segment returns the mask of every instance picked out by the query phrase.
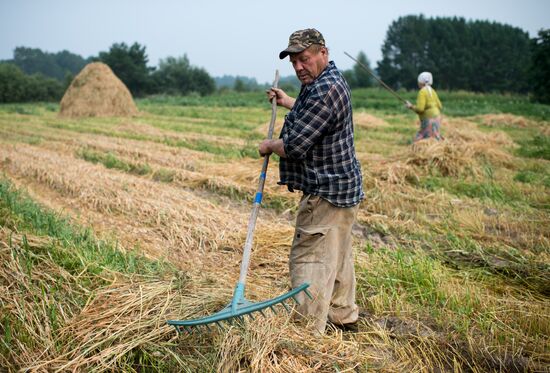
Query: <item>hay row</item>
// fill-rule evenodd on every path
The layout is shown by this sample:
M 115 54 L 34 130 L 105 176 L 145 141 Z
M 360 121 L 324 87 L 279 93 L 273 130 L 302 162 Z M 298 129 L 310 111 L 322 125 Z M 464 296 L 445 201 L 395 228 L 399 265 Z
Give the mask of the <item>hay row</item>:
M 383 119 L 369 113 L 365 112 L 355 112 L 353 116 L 354 125 L 360 128 L 367 129 L 372 129 L 385 128 L 391 126 L 388 122 Z
M 484 114 L 474 116 L 467 118 L 475 121 L 479 121 L 482 125 L 490 127 L 513 127 L 520 128 L 544 126 L 545 125 L 544 121 L 543 123 L 532 120 L 525 117 L 511 114 Z
M 117 125 L 112 129 L 116 132 L 119 132 L 131 135 L 139 134 L 159 142 L 163 140 L 194 142 L 199 140 L 204 141 L 221 146 L 228 146 L 243 147 L 248 143 L 244 139 L 227 137 L 204 133 L 183 132 L 160 128 L 147 123 L 147 118 L 139 120 L 127 121 Z M 179 119 L 183 122 L 193 121 L 194 118 Z M 173 124 L 177 126 L 177 122 Z
M 33 187 L 36 197 L 43 201 L 52 200 L 51 195 L 40 189 L 54 189 L 57 208 L 72 211 L 99 231 L 113 235 L 127 248 L 137 245 L 147 254 L 156 258 L 165 257 L 182 268 L 189 270 L 192 276 L 206 276 L 220 288 L 225 288 L 237 279 L 249 211 L 248 206 L 242 212 L 209 203 L 202 203 L 202 198 L 176 188 L 125 175 L 83 162 L 45 152 L 40 153 L 33 147 L 18 147 L 17 158 L 10 158 L 9 171 L 18 177 L 25 177 L 27 186 L 34 179 L 43 187 Z M 288 287 L 287 265 L 288 251 L 292 237 L 292 228 L 287 221 L 274 220 L 272 215 L 264 221 L 261 213 L 256 229 L 254 250 L 249 277 L 254 286 L 249 293 L 252 299 L 259 299 L 262 293 L 272 297 L 285 291 Z M 67 164 L 73 163 L 76 170 L 60 167 L 58 163 Z M 79 174 L 87 174 L 90 180 L 82 180 Z M 41 154 L 36 158 L 31 158 L 37 154 Z
M 71 156 L 83 150 L 90 150 L 104 154 L 113 153 L 117 158 L 130 164 L 141 165 L 146 164 L 152 168 L 152 172 L 145 177 L 155 178 L 155 172 L 167 173 L 176 185 L 189 189 L 205 189 L 215 194 L 223 194 L 235 196 L 240 200 L 246 197 L 252 198 L 256 191 L 259 179 L 259 172 L 262 160 L 243 159 L 236 161 L 219 163 L 214 161 L 214 157 L 208 154 L 183 148 L 175 148 L 165 145 L 149 142 L 116 138 L 98 135 L 93 136 L 86 134 L 75 134 L 72 139 L 64 141 L 41 141 L 37 146 Z M 272 165 L 267 174 L 267 180 L 265 189 L 266 201 L 276 199 L 280 201 L 288 201 L 287 205 L 292 205 L 299 198 L 298 194 L 289 194 L 284 187 L 277 186 L 278 172 L 276 165 Z
M 47 150 L 21 144 L 8 150 L 8 147 L 0 149 L 0 160 L 9 159 L 6 169 L 11 175 L 35 182 L 62 195 L 66 205 L 78 210 L 85 216 L 90 211 L 89 217 L 93 220 L 107 218 L 112 222 L 120 233 L 126 232 L 129 236 L 136 236 L 129 242 L 152 241 L 147 235 L 158 239 L 154 243 L 164 243 L 159 247 L 150 248 L 153 255 L 172 257 L 189 265 L 193 260 L 202 261 L 199 254 L 212 251 L 216 252 L 221 248 L 231 248 L 231 252 L 238 251 L 243 243 L 249 211 L 238 211 L 217 205 L 191 192 L 165 184 L 127 175 Z M 261 237 L 262 232 L 283 230 L 288 231 L 288 223 L 269 223 L 270 227 L 265 225 L 260 217 L 258 228 L 258 242 L 262 242 Z
M 190 188 L 205 187 L 211 190 L 234 190 L 240 195 L 254 195 L 257 186 L 262 160 L 243 159 L 236 161 L 218 163 L 214 161 L 214 156 L 206 153 L 183 148 L 176 148 L 152 142 L 118 138 L 108 136 L 70 133 L 69 131 L 55 129 L 54 133 L 61 134 L 47 137 L 51 142 L 41 142 L 39 146 L 70 155 L 84 148 L 92 149 L 96 151 L 113 153 L 122 159 L 141 164 L 146 163 L 154 167 L 170 168 L 181 186 Z M 266 190 L 266 196 L 294 200 L 298 199 L 297 195 L 290 195 L 282 188 L 276 185 L 278 178 L 278 168 L 272 164 L 267 175 Z M 15 130 L 23 134 L 20 129 Z

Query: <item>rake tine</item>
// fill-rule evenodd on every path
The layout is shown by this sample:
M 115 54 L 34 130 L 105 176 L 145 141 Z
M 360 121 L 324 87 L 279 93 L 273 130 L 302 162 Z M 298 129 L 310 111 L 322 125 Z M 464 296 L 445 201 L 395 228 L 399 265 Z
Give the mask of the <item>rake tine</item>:
M 308 297 L 312 300 L 313 300 L 313 296 L 312 295 L 308 290 L 309 289 L 304 289 L 304 291 Z
M 259 311 L 264 318 L 268 318 L 267 317 L 261 308 Z
M 272 311 L 276 316 L 277 314 L 277 313 L 274 307 L 273 306 L 269 306 Z
M 211 334 L 212 331 L 212 328 L 209 326 L 211 325 L 205 324 L 204 325 L 208 330 Z
M 217 326 L 223 330 L 226 331 L 226 329 L 221 322 L 217 321 L 216 322 Z
M 295 296 L 290 297 L 296 302 L 296 304 L 300 305 L 300 303 Z
M 252 313 L 249 313 L 248 315 L 254 322 L 255 320 L 255 318 Z
M 282 302 L 280 303 L 283 305 L 287 312 L 290 312 L 290 309 L 286 303 Z

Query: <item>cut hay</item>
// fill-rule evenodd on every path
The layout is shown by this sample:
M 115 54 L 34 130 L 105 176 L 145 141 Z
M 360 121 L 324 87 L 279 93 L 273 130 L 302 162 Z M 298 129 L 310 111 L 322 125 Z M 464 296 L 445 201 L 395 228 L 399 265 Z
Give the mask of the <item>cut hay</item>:
M 165 324 L 166 319 L 186 310 L 195 311 L 203 305 L 192 298 L 184 299 L 177 295 L 182 286 L 168 280 L 154 280 L 104 272 L 99 277 L 86 270 L 74 275 L 56 263 L 49 252 L 54 240 L 30 235 L 22 236 L 3 227 L 0 231 L 0 303 L 4 320 L 16 321 L 13 325 L 5 324 L 12 336 L 17 337 L 18 341 L 6 355 L 0 354 L 0 366 L 18 367 L 23 371 L 94 371 L 112 370 L 114 366 L 124 366 L 124 355 L 137 348 L 142 348 L 171 353 L 165 342 L 174 335 L 173 329 Z M 1 339 L 4 343 L 10 339 Z
M 486 114 L 482 115 L 474 116 L 472 119 L 480 121 L 484 126 L 493 127 L 513 127 L 524 128 L 533 125 L 533 121 L 521 116 L 510 114 Z
M 67 90 L 61 101 L 59 116 L 64 117 L 74 118 L 83 117 L 121 117 L 134 116 L 138 115 L 138 110 L 127 87 L 120 81 L 106 64 L 99 62 L 95 62 L 89 64 L 76 76 Z
M 73 207 L 105 217 L 114 216 L 120 225 L 124 221 L 129 225 L 119 230 L 121 234 L 126 232 L 129 242 L 141 242 L 140 247 L 150 241 L 153 256 L 189 254 L 200 250 L 215 249 L 221 246 L 234 246 L 230 243 L 241 239 L 241 226 L 246 226 L 246 216 L 222 207 L 215 206 L 212 202 L 179 188 L 107 169 L 100 165 L 93 164 L 41 148 L 28 147 L 21 144 L 12 152 L 5 148 L 0 149 L 0 159 L 11 158 L 7 171 L 18 177 L 37 182 L 47 188 L 62 195 Z M 242 225 L 235 224 L 236 219 L 243 220 Z
M 408 371 L 464 371 L 464 365 L 482 371 L 489 365 L 478 357 L 485 350 L 484 358 L 499 362 L 507 357 L 507 351 L 488 351 L 485 346 L 491 346 L 491 340 L 468 339 L 467 351 L 454 350 L 453 346 L 460 342 L 435 330 L 415 316 L 415 310 L 406 308 L 406 303 L 400 300 L 400 317 L 383 314 L 389 311 L 381 296 L 373 296 L 372 306 L 380 309 L 377 315 L 368 315 L 361 323 L 361 332 L 353 335 L 343 335 L 339 330 L 318 338 L 305 331 L 301 325 L 293 323 L 287 313 L 254 321 L 246 320 L 243 326 L 233 326 L 177 336 L 173 328 L 164 324 L 167 319 L 192 317 L 203 312 L 211 312 L 226 301 L 231 294 L 196 278 L 151 279 L 106 272 L 99 278 L 87 271 L 73 275 L 56 264 L 44 249 L 51 243 L 46 239 L 29 235 L 26 239 L 8 230 L 0 229 L 0 299 L 5 305 L 5 317 L 18 321 L 19 327 L 11 330 L 18 343 L 4 355 L 0 355 L 0 364 L 22 371 L 134 371 L 152 357 L 169 362 L 168 371 L 198 371 L 213 370 L 221 372 L 253 371 L 258 372 L 305 372 L 356 371 L 367 366 L 381 372 Z M 502 322 L 520 323 L 523 329 L 531 327 L 532 316 L 520 301 L 510 294 L 502 300 L 473 286 L 470 280 L 446 277 L 441 271 L 434 279 L 440 287 L 453 300 L 462 292 L 483 301 L 482 307 L 489 307 Z M 538 316 L 538 324 L 547 325 L 548 306 L 534 299 L 532 309 Z M 380 271 L 378 254 L 371 254 L 369 259 L 363 254 L 365 266 L 374 272 Z M 513 361 L 535 368 L 535 364 L 519 355 Z M 26 264 L 31 257 L 33 264 L 32 269 Z M 83 283 L 93 283 L 93 287 L 82 287 Z M 77 299 L 86 299 L 82 305 Z
M 406 161 L 407 164 L 423 168 L 428 173 L 432 170 L 436 170 L 443 176 L 453 176 L 455 177 L 475 172 L 475 166 L 476 162 L 474 149 L 471 146 L 454 143 L 450 141 L 438 141 L 430 139 L 417 142 L 413 145 Z
M 125 139 L 121 140 L 116 138 L 98 135 L 76 134 L 70 142 L 44 142 L 40 144 L 40 148 L 45 148 L 71 156 L 85 152 L 114 155 L 117 159 L 128 164 L 147 166 L 150 171 L 144 177 L 155 180 L 159 179 L 164 175 L 169 175 L 169 181 L 188 189 L 200 189 L 239 200 L 251 200 L 256 192 L 262 160 L 243 159 L 239 161 L 216 163 L 213 154 L 182 148 L 176 148 L 157 143 Z M 279 208 L 290 208 L 299 197 L 297 193 L 289 196 L 285 188 L 277 185 L 278 171 L 276 166 L 272 166 L 267 175 L 266 197 L 265 203 L 276 200 Z
M 196 193 L 181 188 L 179 177 L 183 178 L 182 182 L 200 183 L 204 178 L 195 177 L 193 172 L 183 170 L 177 175 L 175 185 L 155 182 L 149 179 L 123 173 L 42 148 L 21 144 L 16 147 L 0 147 L 0 162 L 4 162 L 6 172 L 30 186 L 37 192 L 35 197 L 47 205 L 53 205 L 52 201 L 58 202 L 55 207 L 72 211 L 101 232 L 106 233 L 116 232 L 116 236 L 130 248 L 135 245 L 152 258 L 169 258 L 181 268 L 199 272 L 206 267 L 216 269 L 219 273 L 216 277 L 216 282 L 227 283 L 227 275 L 236 275 L 239 257 L 246 232 L 246 224 L 250 210 L 249 206 L 212 202 L 204 192 Z M 272 238 L 273 233 L 285 238 L 286 245 L 290 245 L 290 223 L 282 217 L 266 224 L 260 216 L 257 227 L 256 241 L 263 249 L 280 250 L 279 241 Z M 230 187 L 233 183 L 220 177 L 209 181 L 215 183 L 224 183 L 223 187 Z M 266 268 L 269 272 L 275 268 L 281 273 L 287 265 L 281 262 L 279 266 Z M 269 262 L 279 262 L 274 259 Z
M 422 140 L 414 143 L 407 151 L 373 163 L 369 168 L 378 179 L 393 184 L 398 184 L 406 182 L 413 183 L 423 176 L 435 173 L 443 176 L 460 177 L 481 175 L 485 163 L 514 169 L 515 163 L 515 157 L 503 149 L 517 147 L 507 134 L 499 131 L 487 133 L 479 131 L 475 123 L 461 119 L 444 120 L 444 121 L 446 137 L 444 141 L 437 141 L 433 139 Z
M 384 120 L 374 115 L 370 114 L 366 112 L 356 112 L 353 116 L 353 120 L 355 125 L 360 128 L 370 129 L 375 128 L 388 127 L 390 124 Z
M 140 134 L 159 143 L 174 143 L 182 142 L 193 143 L 199 141 L 209 142 L 215 145 L 222 146 L 244 147 L 247 143 L 246 139 L 236 138 L 232 138 L 202 133 L 185 132 L 173 131 L 159 128 L 146 123 L 134 121 L 128 121 L 115 127 L 114 130 L 124 135 L 128 135 L 135 136 L 136 134 Z
M 374 177 L 382 181 L 392 184 L 414 183 L 422 177 L 435 172 L 444 176 L 451 176 L 455 177 L 467 175 L 477 172 L 477 165 L 474 149 L 470 146 L 453 143 L 447 140 L 443 141 L 438 141 L 431 139 L 427 139 L 416 143 L 404 154 L 397 155 L 384 161 L 377 162 L 369 167 Z
M 442 125 L 447 139 L 453 140 L 455 142 L 459 142 L 457 141 L 472 143 L 479 142 L 496 147 L 507 147 L 512 148 L 516 146 L 516 145 L 509 135 L 501 131 L 482 132 L 478 129 L 478 125 L 471 121 L 459 118 L 444 118 Z

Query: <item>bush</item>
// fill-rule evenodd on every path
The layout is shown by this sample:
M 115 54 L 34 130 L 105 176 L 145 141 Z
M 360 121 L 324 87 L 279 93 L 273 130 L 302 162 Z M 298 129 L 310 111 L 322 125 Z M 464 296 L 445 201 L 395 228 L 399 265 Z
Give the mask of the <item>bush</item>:
M 0 66 L 0 102 L 4 103 L 17 102 L 42 101 L 56 101 L 60 100 L 63 94 L 63 84 L 55 79 L 45 77 L 40 74 L 27 75 L 23 73 L 21 69 L 12 64 L 1 63 Z

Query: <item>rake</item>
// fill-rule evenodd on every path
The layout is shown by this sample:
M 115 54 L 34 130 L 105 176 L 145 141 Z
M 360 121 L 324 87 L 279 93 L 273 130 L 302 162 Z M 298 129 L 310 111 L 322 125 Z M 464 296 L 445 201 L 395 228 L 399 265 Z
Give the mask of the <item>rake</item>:
M 359 61 L 346 52 L 343 53 L 345 54 L 354 61 L 362 68 L 366 71 L 379 83 L 397 98 L 404 103 L 408 102 L 398 94 L 370 70 L 369 68 Z
M 209 330 L 211 325 L 215 324 L 223 329 L 223 321 L 231 324 L 235 321 L 243 322 L 246 315 L 254 320 L 253 312 L 259 312 L 262 316 L 267 317 L 264 310 L 270 309 L 275 315 L 277 312 L 275 306 L 281 304 L 288 312 L 290 310 L 289 306 L 284 302 L 291 299 L 299 305 L 299 302 L 296 296 L 303 291 L 312 300 L 312 296 L 308 290 L 309 284 L 305 283 L 295 288 L 284 294 L 269 300 L 254 303 L 249 301 L 244 297 L 245 285 L 250 259 L 255 226 L 261 203 L 263 196 L 263 192 L 270 155 L 265 155 L 262 168 L 259 179 L 259 185 L 254 199 L 253 206 L 248 225 L 248 230 L 243 252 L 239 279 L 235 287 L 233 297 L 230 303 L 224 308 L 218 312 L 206 317 L 187 320 L 168 320 L 167 324 L 174 326 L 178 332 L 187 332 L 191 333 L 196 329 L 203 327 Z M 275 96 L 272 100 L 272 113 L 267 138 L 272 139 L 276 117 L 276 111 L 277 105 Z M 277 88 L 279 77 L 279 73 L 277 69 L 275 76 L 273 87 Z

